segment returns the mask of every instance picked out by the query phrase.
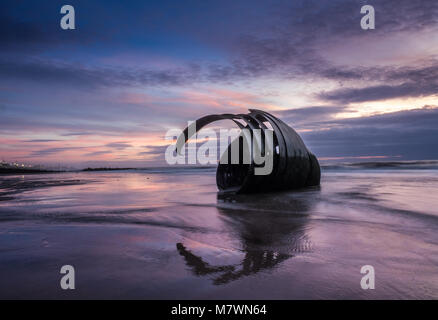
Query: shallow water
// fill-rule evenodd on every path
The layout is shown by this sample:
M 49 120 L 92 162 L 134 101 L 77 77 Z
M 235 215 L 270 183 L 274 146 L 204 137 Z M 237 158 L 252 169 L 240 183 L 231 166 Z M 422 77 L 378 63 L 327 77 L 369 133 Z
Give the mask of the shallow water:
M 135 170 L 129 171 L 67 173 L 0 177 L 0 298 L 80 298 L 277 299 L 409 299 L 438 298 L 438 169 L 347 169 L 324 170 L 320 188 L 272 194 L 219 197 L 216 191 L 215 169 Z M 76 273 L 76 290 L 62 290 L 59 286 L 61 265 L 73 265 Z M 362 265 L 373 265 L 376 277 L 374 290 L 363 290 L 360 285 Z

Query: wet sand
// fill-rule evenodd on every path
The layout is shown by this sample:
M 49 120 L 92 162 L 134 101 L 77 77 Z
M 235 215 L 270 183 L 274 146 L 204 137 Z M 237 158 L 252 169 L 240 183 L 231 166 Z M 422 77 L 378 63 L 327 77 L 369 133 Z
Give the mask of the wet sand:
M 0 176 L 0 298 L 60 298 L 64 299 L 93 298 L 206 299 L 438 299 L 438 201 L 435 196 L 438 185 L 438 170 L 362 169 L 344 169 L 323 170 L 321 187 L 291 192 L 221 197 L 217 195 L 214 169 L 135 170 L 108 172 L 87 172 Z M 76 290 L 63 291 L 60 287 L 60 267 L 66 264 L 74 265 L 76 273 Z M 376 273 L 376 289 L 362 290 L 360 268 L 364 265 L 373 265 Z

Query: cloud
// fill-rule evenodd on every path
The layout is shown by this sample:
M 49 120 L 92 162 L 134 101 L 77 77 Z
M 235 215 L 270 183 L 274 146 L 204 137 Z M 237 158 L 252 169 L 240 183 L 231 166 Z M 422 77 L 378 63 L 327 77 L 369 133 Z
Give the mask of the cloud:
M 331 91 L 318 93 L 316 96 L 323 100 L 346 104 L 354 102 L 376 101 L 402 97 L 418 97 L 438 94 L 438 61 L 434 60 L 426 62 L 426 65 L 420 65 L 416 67 L 400 67 L 396 68 L 392 67 L 377 68 L 349 70 L 351 75 L 358 74 L 357 79 L 361 78 L 364 80 L 369 79 L 380 80 L 386 84 L 375 85 L 358 88 L 344 88 L 336 89 Z M 329 75 L 335 79 L 336 73 Z
M 24 140 L 23 142 L 39 143 L 51 142 L 60 141 L 62 140 L 50 139 L 33 139 L 31 140 Z
M 168 145 L 163 145 L 165 146 L 146 146 L 147 151 L 142 151 L 137 154 L 139 156 L 144 156 L 148 155 L 157 156 L 162 156 L 164 157 L 165 152 L 168 147 Z
M 405 84 L 390 86 L 392 85 L 381 85 L 362 88 L 350 88 L 340 89 L 325 93 L 319 94 L 319 98 L 328 101 L 346 103 L 372 101 L 384 100 L 393 98 L 406 97 L 417 97 L 438 94 L 438 83 L 419 84 L 417 83 L 403 83 Z
M 389 155 L 399 155 L 406 159 L 438 159 L 438 126 L 438 108 L 426 106 L 422 108 L 406 111 L 402 111 L 367 117 L 342 119 L 323 122 L 319 124 L 319 129 L 302 132 L 301 135 L 311 150 L 321 157 L 344 156 Z
M 351 112 L 348 107 L 342 106 L 310 106 L 299 108 L 279 111 L 273 112 L 284 121 L 293 124 L 293 126 L 299 126 L 303 124 L 306 124 L 325 121 L 333 119 L 335 115 L 340 113 L 347 112 Z
M 70 132 L 68 133 L 63 133 L 59 135 L 64 136 L 79 136 L 86 135 L 90 135 L 93 133 L 87 132 Z
M 126 142 L 113 142 L 105 145 L 107 147 L 119 150 L 123 150 L 132 147 L 132 145 Z
M 264 75 L 274 75 L 284 78 L 289 78 L 306 75 L 339 79 L 361 79 L 366 75 L 361 68 L 352 68 L 347 66 L 331 64 L 325 56 L 325 49 L 339 40 L 341 44 L 353 39 L 361 39 L 365 42 L 370 42 L 381 37 L 387 37 L 392 33 L 400 33 L 419 32 L 436 25 L 436 17 L 438 13 L 438 3 L 432 0 L 414 1 L 404 0 L 398 1 L 394 0 L 380 1 L 373 3 L 377 17 L 377 26 L 372 34 L 364 32 L 359 25 L 361 18 L 360 9 L 364 2 L 351 0 L 339 1 L 307 1 L 301 1 L 273 3 L 271 9 L 266 11 L 272 15 L 263 21 L 264 31 L 247 34 L 240 34 L 234 46 L 236 56 L 229 64 L 212 66 L 209 73 L 210 79 L 219 80 Z M 383 69 L 376 71 L 382 73 Z
M 80 88 L 91 88 L 124 86 L 165 85 L 170 86 L 175 85 L 179 85 L 195 81 L 198 77 L 196 68 L 192 66 L 170 70 L 157 70 L 139 69 L 135 70 L 127 68 L 92 67 L 83 65 L 64 63 L 54 61 L 31 58 L 16 57 L 14 58 L 4 58 L 0 59 L 0 79 L 4 80 L 9 79 L 48 83 L 59 85 L 73 85 Z
M 220 5 L 210 3 L 212 11 L 204 10 L 201 15 L 194 10 L 178 5 L 167 13 L 178 15 L 178 11 L 187 14 L 183 25 L 171 20 L 160 21 L 156 15 L 165 9 L 157 5 L 147 11 L 147 5 L 135 2 L 132 7 L 141 7 L 144 11 L 126 10 L 108 4 L 108 10 L 114 14 L 123 14 L 130 18 L 114 36 L 104 36 L 115 32 L 106 25 L 102 25 L 90 18 L 88 9 L 83 19 L 87 19 L 89 25 L 67 34 L 58 28 L 40 30 L 37 25 L 46 25 L 41 22 L 23 22 L 5 10 L 0 38 L 9 43 L 18 42 L 25 44 L 39 43 L 46 50 L 64 43 L 64 39 L 71 41 L 92 41 L 104 47 L 112 48 L 116 45 L 131 50 L 133 46 L 125 39 L 134 38 L 140 43 L 148 40 L 143 30 L 151 31 L 150 21 L 157 23 L 155 38 L 166 37 L 165 29 L 189 39 L 200 39 L 203 43 L 217 47 L 227 58 L 212 63 L 208 57 L 199 59 L 194 50 L 200 48 L 188 49 L 196 58 L 177 61 L 175 66 L 158 69 L 141 66 L 130 68 L 120 65 L 111 66 L 78 64 L 77 59 L 65 59 L 63 63 L 54 60 L 30 58 L 21 54 L 5 55 L 0 61 L 0 73 L 4 79 L 19 79 L 92 88 L 114 86 L 179 86 L 193 83 L 233 81 L 253 77 L 273 75 L 280 78 L 289 78 L 306 75 L 339 79 L 355 79 L 363 77 L 361 70 L 331 64 L 324 56 L 325 47 L 334 40 L 366 37 L 358 25 L 361 17 L 360 8 L 365 2 L 360 0 L 324 1 L 307 1 L 242 2 L 240 5 L 222 1 Z M 418 32 L 436 24 L 438 12 L 438 3 L 433 0 L 410 1 L 404 0 L 387 0 L 374 3 L 378 18 L 378 24 L 371 37 L 377 37 L 394 32 Z M 246 6 L 253 8 L 236 16 L 234 9 Z M 139 12 L 145 13 L 151 20 L 139 19 Z M 208 25 L 199 28 L 199 20 Z M 79 33 L 76 40 L 69 38 Z M 85 46 L 80 46 L 79 51 L 85 50 Z M 228 22 L 217 23 L 225 18 Z M 55 9 L 43 6 L 48 11 Z M 146 28 L 137 28 L 144 23 Z M 88 5 L 94 8 L 99 4 Z M 34 7 L 36 11 L 44 9 Z
M 171 6 L 158 2 L 131 1 L 129 6 L 122 6 L 116 2 L 92 1 L 78 3 L 78 28 L 73 33 L 59 29 L 59 5 L 48 2 L 24 3 L 6 0 L 0 13 L 0 132 L 5 136 L 38 137 L 77 136 L 78 142 L 100 141 L 98 150 L 108 148 L 108 152 L 87 150 L 90 157 L 123 150 L 133 155 L 157 155 L 165 153 L 158 146 L 139 151 L 124 139 L 134 141 L 133 134 L 162 136 L 165 128 L 180 125 L 205 113 L 240 111 L 252 105 L 262 109 L 283 108 L 291 103 L 311 106 L 275 112 L 278 116 L 299 129 L 317 152 L 327 156 L 351 153 L 361 156 L 363 152 L 405 152 L 428 157 L 436 145 L 432 138 L 436 133 L 429 121 L 435 118 L 431 110 L 364 118 L 337 120 L 337 114 L 349 112 L 349 103 L 404 97 L 419 97 L 436 94 L 438 86 L 438 61 L 434 60 L 436 41 L 423 43 L 426 49 L 408 63 L 403 58 L 412 51 L 412 44 L 403 42 L 408 37 L 417 37 L 437 28 L 438 4 L 437 0 L 313 0 L 279 1 L 228 0 L 187 4 L 176 2 Z M 366 32 L 360 29 L 360 6 L 371 3 L 376 9 L 376 30 Z M 70 149 L 48 148 L 31 152 L 25 148 L 32 156 L 61 155 Z M 214 89 L 231 88 L 237 92 L 250 93 L 245 97 L 236 97 Z M 384 41 L 398 35 L 397 41 L 406 45 L 395 48 Z M 386 53 L 384 58 L 374 59 L 373 49 Z M 266 97 L 263 92 L 277 90 L 279 95 Z M 25 142 L 43 143 L 45 139 L 33 139 Z M 362 50 L 363 60 L 355 59 Z
M 84 154 L 85 157 L 92 157 L 101 155 L 110 154 L 113 152 L 109 151 L 94 151 L 96 152 L 92 152 Z
M 31 157 L 40 157 L 49 156 L 51 155 L 74 150 L 83 149 L 83 147 L 55 147 L 51 148 L 47 148 L 39 150 L 33 151 L 28 155 Z

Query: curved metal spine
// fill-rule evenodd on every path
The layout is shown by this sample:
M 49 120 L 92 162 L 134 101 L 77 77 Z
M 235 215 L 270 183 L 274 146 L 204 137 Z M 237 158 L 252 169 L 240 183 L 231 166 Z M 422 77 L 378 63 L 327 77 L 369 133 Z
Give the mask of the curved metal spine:
M 220 191 L 225 192 L 245 193 L 276 190 L 293 189 L 319 185 L 320 181 L 320 167 L 317 158 L 307 148 L 298 133 L 284 122 L 271 114 L 261 110 L 250 109 L 248 114 L 222 114 L 205 116 L 192 123 L 193 127 L 188 126 L 178 138 L 176 146 L 179 154 L 184 144 L 190 139 L 189 132 L 193 135 L 206 125 L 219 120 L 231 120 L 237 124 L 240 129 L 248 129 L 251 133 L 251 137 L 254 137 L 254 130 L 260 129 L 262 133 L 261 141 L 257 142 L 257 146 L 264 152 L 266 151 L 264 133 L 268 128 L 264 122 L 268 122 L 273 129 L 275 145 L 269 147 L 274 151 L 274 165 L 271 174 L 263 175 L 254 175 L 254 162 L 252 157 L 250 165 L 236 164 L 229 163 L 225 164 L 220 163 L 217 170 L 217 184 Z M 232 143 L 240 143 L 240 136 L 228 146 L 230 150 Z M 237 119 L 247 124 L 243 126 Z

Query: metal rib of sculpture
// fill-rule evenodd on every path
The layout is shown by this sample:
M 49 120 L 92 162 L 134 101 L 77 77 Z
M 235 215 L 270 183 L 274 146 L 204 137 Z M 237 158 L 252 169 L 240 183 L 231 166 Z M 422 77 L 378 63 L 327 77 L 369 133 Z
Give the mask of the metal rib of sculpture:
M 262 154 L 272 149 L 273 157 L 272 171 L 266 175 L 255 175 L 255 170 L 259 165 L 252 160 L 247 165 L 241 161 L 233 164 L 230 158 L 233 143 L 239 143 L 239 150 L 240 154 L 245 146 L 252 145 L 244 142 L 246 138 L 242 135 L 231 142 L 226 153 L 222 156 L 216 172 L 216 181 L 220 192 L 247 193 L 294 189 L 320 185 L 320 168 L 317 158 L 309 151 L 296 131 L 281 120 L 271 114 L 260 110 L 250 109 L 248 114 L 230 114 L 208 115 L 201 118 L 194 122 L 195 127 L 190 131 L 188 126 L 178 138 L 176 148 L 180 154 L 185 143 L 198 131 L 203 127 L 215 121 L 228 119 L 234 121 L 240 129 L 247 129 L 251 134 L 250 139 L 253 139 L 253 132 L 258 128 L 264 137 L 265 130 L 273 130 L 273 146 L 266 147 L 264 139 L 260 139 L 259 144 Z M 223 161 L 225 157 L 229 157 L 228 161 Z M 242 154 L 238 157 L 242 161 Z M 268 128 L 268 122 L 272 129 Z

